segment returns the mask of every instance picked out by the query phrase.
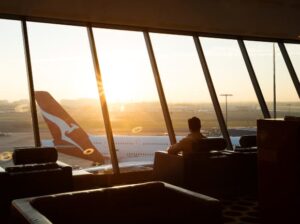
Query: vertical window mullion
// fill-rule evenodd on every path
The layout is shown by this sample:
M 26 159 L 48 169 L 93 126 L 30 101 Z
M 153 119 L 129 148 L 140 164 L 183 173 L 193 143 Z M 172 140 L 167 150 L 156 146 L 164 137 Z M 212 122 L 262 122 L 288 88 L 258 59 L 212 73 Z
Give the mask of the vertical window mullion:
M 194 41 L 198 54 L 199 58 L 203 71 L 207 84 L 211 97 L 213 104 L 221 130 L 223 136 L 226 140 L 228 144 L 228 148 L 229 150 L 233 150 L 232 142 L 231 141 L 226 124 L 221 109 L 216 93 L 211 77 L 207 64 L 203 51 L 200 41 L 198 36 L 194 36 Z
M 238 40 L 238 43 L 242 54 L 252 83 L 256 94 L 261 108 L 264 116 L 264 118 L 269 118 L 271 117 L 266 103 L 262 93 L 261 89 L 257 80 L 256 75 L 254 71 L 253 67 L 243 40 Z
M 300 99 L 300 83 L 295 70 L 292 63 L 290 58 L 284 45 L 282 42 L 278 42 L 278 45 L 279 47 L 285 62 L 289 72 L 292 80 L 293 82 L 299 97 Z
M 93 33 L 92 28 L 91 26 L 87 27 L 87 28 L 89 40 L 93 61 L 95 72 L 97 83 L 98 90 L 103 116 L 108 142 L 111 158 L 113 170 L 114 174 L 119 174 L 120 172 L 118 162 L 115 145 L 110 121 L 109 114 L 107 106 L 106 99 L 103 86 L 102 77 L 99 63 L 96 49 L 94 37 Z
M 170 139 L 170 143 L 172 144 L 176 143 L 176 139 L 175 135 L 174 130 L 170 116 L 169 110 L 167 104 L 163 88 L 161 81 L 160 76 L 155 57 L 150 37 L 148 32 L 144 32 L 144 36 L 151 65 L 157 88 L 163 112 L 163 113 L 167 128 L 169 137 Z
M 25 58 L 26 61 L 27 75 L 29 89 L 30 103 L 32 120 L 35 146 L 41 146 L 41 142 L 40 139 L 38 122 L 37 111 L 35 101 L 34 91 L 34 87 L 32 73 L 32 69 L 30 52 L 28 36 L 26 20 L 22 20 L 22 31 L 24 48 Z

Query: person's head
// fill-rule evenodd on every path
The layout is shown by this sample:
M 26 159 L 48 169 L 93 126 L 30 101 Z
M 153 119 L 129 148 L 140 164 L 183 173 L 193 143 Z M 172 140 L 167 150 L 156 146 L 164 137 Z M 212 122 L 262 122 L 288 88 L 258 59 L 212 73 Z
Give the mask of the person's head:
M 201 123 L 200 119 L 196 117 L 191 117 L 193 118 L 188 119 L 188 125 L 191 132 L 199 132 L 201 128 Z

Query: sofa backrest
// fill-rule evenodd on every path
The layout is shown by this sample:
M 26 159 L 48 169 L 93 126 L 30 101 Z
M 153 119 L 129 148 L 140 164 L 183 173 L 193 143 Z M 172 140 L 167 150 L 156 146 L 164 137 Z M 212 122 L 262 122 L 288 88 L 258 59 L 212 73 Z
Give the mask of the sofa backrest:
M 207 153 L 211 151 L 219 151 L 223 150 L 227 147 L 227 143 L 225 139 L 223 138 L 205 138 L 193 143 L 192 144 L 192 153 Z
M 216 199 L 201 200 L 197 194 L 186 191 L 167 188 L 162 182 L 149 182 L 147 183 L 137 184 L 105 188 L 93 190 L 77 192 L 60 194 L 49 196 L 44 196 L 33 199 L 30 204 L 53 223 L 115 223 L 119 222 L 126 223 L 151 223 L 161 221 L 166 221 L 174 223 L 180 223 L 177 221 L 190 221 L 196 218 L 196 223 L 208 217 L 217 217 L 218 211 L 218 205 Z M 209 215 L 198 215 L 202 212 Z
M 58 155 L 57 150 L 53 147 L 24 147 L 20 148 L 15 148 L 13 154 L 13 161 L 15 165 L 24 164 L 46 163 L 52 163 L 57 161 Z
M 42 213 L 53 223 L 92 223 L 102 221 L 108 222 L 112 220 L 117 221 L 138 219 L 141 215 L 145 215 L 151 211 L 154 208 L 158 209 L 163 202 L 159 200 L 159 196 L 164 189 L 164 185 L 158 182 L 156 183 L 151 183 L 122 187 L 105 188 L 94 190 L 77 192 L 73 193 L 56 195 L 57 196 L 46 196 L 35 199 L 31 202 L 32 206 Z M 114 212 L 118 214 L 117 216 L 113 216 Z
M 257 145 L 256 139 L 256 135 L 244 135 L 246 136 L 241 136 L 240 141 L 239 139 L 240 147 L 243 148 L 247 148 L 256 147 Z

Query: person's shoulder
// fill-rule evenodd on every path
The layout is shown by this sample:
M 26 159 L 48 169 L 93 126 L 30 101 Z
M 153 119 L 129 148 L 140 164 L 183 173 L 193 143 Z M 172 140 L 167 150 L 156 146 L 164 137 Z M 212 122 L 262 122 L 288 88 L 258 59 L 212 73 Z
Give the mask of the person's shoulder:
M 199 133 L 194 133 L 193 138 L 193 139 L 198 140 L 204 139 L 207 137 L 202 134 L 203 133 L 197 132 Z
M 208 137 L 206 136 L 201 133 L 200 132 L 201 137 L 205 139 Z
M 194 134 L 192 133 L 190 133 L 182 139 L 184 141 L 189 140 L 194 138 Z

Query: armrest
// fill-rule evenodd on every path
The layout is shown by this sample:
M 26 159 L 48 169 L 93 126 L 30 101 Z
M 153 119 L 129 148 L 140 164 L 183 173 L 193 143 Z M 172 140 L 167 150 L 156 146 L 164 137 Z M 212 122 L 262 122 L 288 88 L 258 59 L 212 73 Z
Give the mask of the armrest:
M 32 206 L 30 202 L 31 198 L 26 198 L 24 199 L 19 199 L 12 201 L 11 211 L 14 224 L 15 223 L 26 223 L 45 224 L 49 224 L 53 223 L 51 222 L 42 214 Z
M 4 168 L 0 167 L 0 183 L 1 181 L 0 190 L 0 216 L 2 216 L 2 217 L 8 214 L 10 214 L 9 213 L 8 209 L 10 204 L 9 197 L 10 199 L 10 187 L 9 176 L 7 172 L 6 172 Z
M 5 173 L 5 169 L 1 167 L 0 168 L 0 176 L 1 174 L 1 173 Z
M 67 164 L 60 161 L 57 161 L 56 164 L 70 176 L 72 177 L 73 173 L 73 170 L 71 166 Z
M 71 166 L 61 161 L 56 161 L 56 164 L 60 166 L 61 167 L 71 167 Z
M 182 186 L 184 181 L 184 161 L 182 156 L 180 155 L 176 155 L 168 154 L 167 152 L 159 151 L 155 153 L 154 166 L 154 179 L 170 183 L 175 185 Z
M 185 208 L 183 212 L 186 212 L 185 216 L 188 217 L 198 223 L 222 223 L 222 206 L 220 201 L 214 198 L 195 192 L 165 183 L 164 184 L 167 190 L 169 198 L 168 200 L 171 202 L 174 200 L 175 206 L 177 206 L 175 201 L 181 201 L 181 206 Z

